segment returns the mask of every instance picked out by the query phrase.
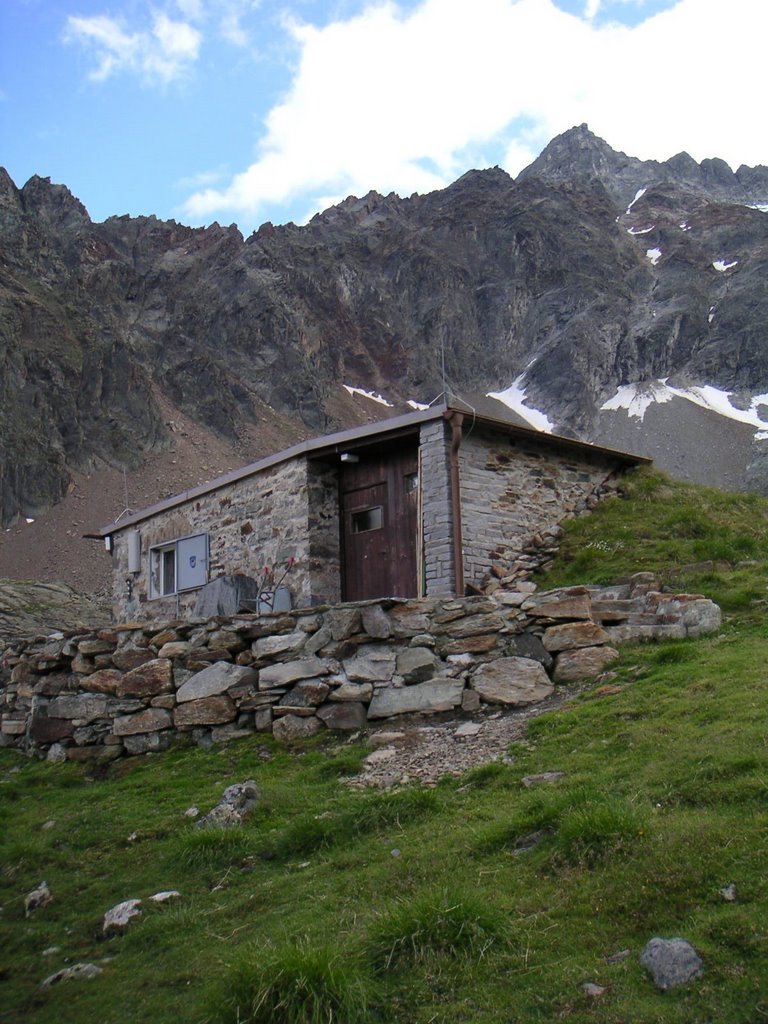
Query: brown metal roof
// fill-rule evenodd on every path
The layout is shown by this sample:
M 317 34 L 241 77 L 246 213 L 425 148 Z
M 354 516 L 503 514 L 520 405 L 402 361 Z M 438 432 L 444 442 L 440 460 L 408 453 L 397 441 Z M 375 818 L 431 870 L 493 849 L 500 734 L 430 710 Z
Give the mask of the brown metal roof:
M 515 421 L 487 415 L 478 415 L 472 406 L 452 396 L 450 404 L 443 404 L 384 420 L 351 428 L 302 442 L 152 505 L 99 529 L 97 533 L 85 536 L 105 537 L 123 530 L 162 512 L 299 456 L 314 457 L 341 452 L 363 446 L 373 439 L 381 441 L 412 433 L 423 423 L 449 417 L 456 411 L 465 415 L 464 430 L 469 429 L 471 423 L 477 423 L 549 446 L 565 447 L 609 456 L 628 465 L 646 464 L 653 461 L 647 457 L 612 449 L 518 425 Z

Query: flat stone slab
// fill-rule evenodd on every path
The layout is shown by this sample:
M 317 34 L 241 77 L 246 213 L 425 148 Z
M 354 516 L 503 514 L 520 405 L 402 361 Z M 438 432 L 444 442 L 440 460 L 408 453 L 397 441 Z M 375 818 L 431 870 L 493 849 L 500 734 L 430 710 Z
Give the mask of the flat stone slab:
M 105 694 L 64 694 L 53 699 L 48 705 L 47 714 L 49 718 L 60 718 L 76 720 L 86 724 L 96 719 L 107 717 L 108 698 Z
M 589 621 L 552 626 L 546 630 L 543 636 L 543 645 L 547 651 L 552 652 L 583 647 L 597 646 L 608 643 L 610 638 L 608 634 L 599 624 Z
M 208 667 L 196 673 L 184 682 L 177 692 L 176 699 L 178 704 L 200 699 L 224 693 L 233 686 L 256 681 L 257 675 L 253 668 L 220 661 L 212 664 Z
M 368 710 L 368 719 L 385 717 L 398 714 L 425 711 L 449 710 L 460 704 L 464 685 L 463 680 L 444 677 L 400 688 L 388 687 L 375 692 Z
M 173 714 L 174 725 L 178 728 L 184 729 L 202 725 L 212 725 L 226 723 L 235 719 L 237 712 L 234 702 L 225 694 L 219 694 L 197 700 L 187 702 L 176 707 Z
M 526 658 L 510 657 L 483 664 L 474 673 L 471 684 L 482 700 L 488 703 L 517 706 L 523 705 L 543 700 L 553 692 L 554 687 L 542 665 L 537 661 Z
M 145 733 L 155 732 L 173 727 L 173 720 L 171 714 L 168 710 L 159 708 L 150 708 L 135 714 L 115 718 L 113 724 L 113 732 L 115 736 L 127 736 Z
M 327 661 L 313 656 L 305 658 L 269 666 L 260 670 L 259 675 L 259 690 L 289 685 L 303 679 L 308 679 L 329 674 L 331 669 Z
M 521 781 L 523 786 L 527 788 L 531 788 L 537 785 L 546 784 L 552 784 L 565 777 L 564 771 L 545 771 L 547 772 L 538 773 L 526 776 Z

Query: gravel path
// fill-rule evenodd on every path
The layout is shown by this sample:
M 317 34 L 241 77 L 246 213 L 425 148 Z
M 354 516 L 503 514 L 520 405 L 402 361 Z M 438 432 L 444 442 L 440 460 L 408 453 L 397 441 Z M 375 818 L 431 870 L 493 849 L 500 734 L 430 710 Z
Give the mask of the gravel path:
M 363 772 L 347 781 L 354 787 L 376 787 L 384 789 L 410 782 L 418 782 L 426 786 L 434 786 L 442 775 L 458 775 L 470 769 L 495 761 L 511 763 L 507 750 L 511 743 L 524 738 L 529 720 L 544 713 L 564 706 L 577 691 L 571 689 L 559 691 L 538 704 L 515 710 L 500 710 L 486 705 L 470 716 L 408 716 L 398 720 L 396 731 L 391 721 L 378 730 L 369 732 L 368 740 L 378 748 L 365 760 Z

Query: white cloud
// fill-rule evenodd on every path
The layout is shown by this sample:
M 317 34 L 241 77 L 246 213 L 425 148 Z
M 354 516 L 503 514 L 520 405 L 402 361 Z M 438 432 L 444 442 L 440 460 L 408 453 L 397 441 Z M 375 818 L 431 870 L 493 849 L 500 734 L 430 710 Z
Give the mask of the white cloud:
M 671 0 L 669 8 L 631 27 L 615 21 L 596 23 L 592 17 L 612 5 L 598 0 L 584 0 L 584 17 L 567 14 L 549 0 L 427 0 L 408 12 L 391 2 L 374 3 L 355 16 L 319 27 L 294 21 L 284 23 L 298 50 L 296 69 L 288 94 L 267 115 L 256 161 L 233 177 L 226 188 L 195 191 L 184 207 L 186 215 L 201 221 L 223 213 L 254 217 L 268 203 L 300 202 L 315 211 L 326 197 L 394 190 L 404 195 L 442 187 L 464 171 L 466 152 L 494 152 L 511 174 L 517 174 L 553 136 L 584 120 L 614 147 L 645 159 L 664 159 L 685 148 L 698 160 L 717 155 L 734 164 L 767 162 L 763 133 L 755 129 L 762 121 L 762 50 L 768 29 L 768 5 L 746 0 Z M 734 116 L 733 103 L 738 94 L 739 116 Z
M 137 73 L 149 81 L 169 82 L 182 76 L 197 60 L 202 39 L 200 31 L 187 21 L 178 20 L 161 11 L 154 11 L 152 17 L 152 23 L 148 28 L 130 29 L 124 20 L 103 15 L 87 17 L 73 16 L 68 17 L 65 38 L 66 42 L 79 42 L 92 52 L 96 60 L 96 66 L 89 76 L 93 80 L 102 81 L 121 71 Z

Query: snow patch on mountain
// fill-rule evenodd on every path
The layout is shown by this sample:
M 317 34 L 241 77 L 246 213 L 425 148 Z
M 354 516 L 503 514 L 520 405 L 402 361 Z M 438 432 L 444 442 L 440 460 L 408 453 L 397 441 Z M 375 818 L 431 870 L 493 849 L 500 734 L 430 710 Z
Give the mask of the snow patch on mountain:
M 367 398 L 389 408 L 393 407 L 392 403 L 388 402 L 384 397 L 377 393 L 360 388 L 343 384 L 344 389 L 352 396 L 357 395 Z
M 759 440 L 768 439 L 768 420 L 761 418 L 758 407 L 768 405 L 768 393 L 752 396 L 749 409 L 738 409 L 730 401 L 731 392 L 721 390 L 710 385 L 677 388 L 668 384 L 666 378 L 658 380 L 620 386 L 615 395 L 601 406 L 601 410 L 608 411 L 626 410 L 629 416 L 638 418 L 642 421 L 650 405 L 666 403 L 676 397 L 684 399 L 733 420 L 754 426 L 758 432 L 755 437 Z
M 522 385 L 525 375 L 523 372 L 507 389 L 497 392 L 489 392 L 486 396 L 502 402 L 537 429 L 550 434 L 553 430 L 553 425 L 545 413 L 525 406 L 526 396 L 526 390 Z
M 721 259 L 713 262 L 712 266 L 719 272 L 724 272 L 733 267 L 737 265 L 738 260 L 736 260 L 729 262 L 723 259 Z
M 640 235 L 652 232 L 655 228 L 655 225 L 651 225 L 651 226 L 643 228 L 631 227 L 627 229 L 630 234 L 635 235 Z
M 631 213 L 632 208 L 639 199 L 646 193 L 647 189 L 645 188 L 641 188 L 636 191 L 634 198 L 627 208 L 625 212 L 627 214 Z
M 662 255 L 662 250 L 657 247 L 646 250 L 646 255 L 653 265 L 657 264 Z

